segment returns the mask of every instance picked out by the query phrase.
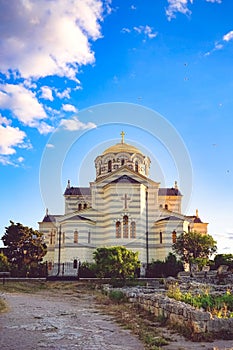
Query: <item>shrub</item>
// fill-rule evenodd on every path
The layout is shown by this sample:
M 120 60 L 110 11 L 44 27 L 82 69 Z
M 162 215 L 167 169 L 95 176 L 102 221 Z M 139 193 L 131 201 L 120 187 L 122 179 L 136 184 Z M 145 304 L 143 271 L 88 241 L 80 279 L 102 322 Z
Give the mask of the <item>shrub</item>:
M 83 262 L 80 267 L 79 270 L 79 277 L 84 278 L 94 278 L 96 277 L 96 273 L 97 267 L 95 263 L 93 263 Z
M 230 291 L 226 291 L 226 293 L 222 295 L 218 295 L 216 296 L 209 294 L 208 290 L 204 291 L 198 295 L 194 295 L 189 292 L 182 293 L 178 285 L 170 285 L 166 296 L 176 299 L 175 300 L 184 302 L 193 306 L 197 308 L 202 308 L 206 311 L 210 312 L 214 315 L 220 318 L 225 317 L 233 317 L 233 296 Z
M 110 290 L 109 297 L 112 301 L 121 302 L 125 300 L 125 297 L 123 292 L 119 290 L 112 290 L 111 292 Z

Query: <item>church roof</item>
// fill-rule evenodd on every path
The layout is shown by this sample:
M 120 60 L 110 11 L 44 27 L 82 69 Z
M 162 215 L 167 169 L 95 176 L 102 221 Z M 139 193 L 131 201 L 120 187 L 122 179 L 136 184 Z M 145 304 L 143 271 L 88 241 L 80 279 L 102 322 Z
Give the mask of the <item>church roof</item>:
M 42 221 L 43 222 L 55 222 L 56 220 L 54 215 L 45 215 L 45 216 Z
M 159 188 L 159 190 L 158 195 L 161 196 L 180 196 L 182 195 L 180 191 L 178 190 L 180 189 L 172 188 Z
M 103 155 L 105 155 L 109 153 L 117 153 L 124 152 L 133 154 L 137 153 L 142 155 L 142 152 L 136 147 L 132 145 L 122 142 L 121 142 L 107 148 L 103 153 Z
M 197 223 L 203 223 L 199 217 L 195 216 L 185 216 L 190 220 L 192 221 L 190 222 Z
M 127 175 L 123 175 L 118 178 L 112 181 L 111 183 L 138 183 L 140 182 Z
M 86 221 L 94 221 L 90 219 L 82 216 L 80 215 L 75 215 L 71 217 L 63 220 L 65 220 L 65 221 L 69 220 L 73 220 Z
M 67 188 L 66 189 L 64 193 L 64 195 L 91 195 L 91 191 L 89 187 L 75 187 L 71 186 L 73 187 Z
M 169 220 L 174 221 L 178 221 L 185 220 L 181 218 L 176 216 L 169 216 L 167 217 L 166 217 L 156 221 L 156 222 L 167 221 L 171 221 Z

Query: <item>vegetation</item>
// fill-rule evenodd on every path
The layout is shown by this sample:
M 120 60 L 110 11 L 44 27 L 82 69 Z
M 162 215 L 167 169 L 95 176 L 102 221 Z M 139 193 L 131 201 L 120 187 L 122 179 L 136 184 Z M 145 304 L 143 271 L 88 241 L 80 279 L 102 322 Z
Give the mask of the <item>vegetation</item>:
M 174 284 L 169 287 L 167 294 L 170 297 L 176 300 L 184 302 L 193 306 L 196 308 L 201 309 L 201 308 L 212 313 L 214 315 L 220 318 L 224 318 L 233 317 L 233 296 L 228 289 L 223 295 L 211 295 L 207 288 L 198 294 L 193 294 L 190 292 L 182 292 L 177 284 Z
M 230 269 L 233 269 L 233 254 L 217 254 L 214 259 L 214 265 L 213 263 L 212 268 L 217 269 L 221 265 L 226 265 L 230 267 Z
M 4 300 L 2 299 L 0 299 L 0 314 L 6 311 L 7 311 L 7 306 Z
M 83 262 L 80 267 L 79 270 L 79 277 L 82 278 L 93 278 L 97 277 L 97 265 L 95 263 Z
M 178 273 L 178 272 L 183 271 L 183 265 L 181 261 L 178 261 L 175 255 L 171 253 L 169 253 L 169 254 L 164 261 L 157 260 L 149 264 L 146 274 L 146 277 L 151 277 L 155 278 L 173 276 L 171 277 L 176 277 Z
M 1 272 L 5 272 L 9 271 L 10 265 L 9 265 L 7 257 L 2 253 L 0 253 L 0 270 Z
M 183 262 L 191 264 L 196 263 L 199 267 L 203 266 L 207 264 L 212 254 L 216 252 L 217 249 L 216 242 L 213 237 L 207 234 L 203 234 L 196 232 L 184 232 L 178 236 L 176 243 L 173 244 L 173 249 L 175 253 L 179 256 Z
M 169 344 L 170 338 L 170 332 L 164 328 L 160 328 L 161 325 L 165 327 L 165 320 L 163 319 L 161 324 L 160 320 L 153 315 L 131 303 L 127 302 L 123 297 L 118 300 L 109 296 L 104 295 L 97 292 L 96 297 L 98 307 L 104 312 L 109 314 L 123 327 L 130 330 L 134 334 L 142 341 L 146 350 L 162 350 L 162 347 Z
M 118 278 L 125 280 L 128 278 L 133 278 L 139 268 L 140 264 L 138 257 L 138 251 L 136 253 L 121 246 L 117 246 L 113 247 L 105 248 L 107 247 L 98 248 L 93 252 L 95 262 L 97 267 L 97 271 L 96 272 L 98 277 L 107 277 L 115 279 Z
M 120 302 L 124 300 L 125 298 L 124 293 L 122 291 L 118 290 L 112 290 L 111 292 L 110 290 L 109 297 L 112 301 L 115 301 L 119 303 Z
M 5 255 L 9 264 L 9 268 L 11 275 L 20 277 L 21 276 L 36 276 L 41 274 L 45 267 L 40 264 L 44 255 L 46 254 L 46 246 L 43 242 L 43 238 L 41 233 L 26 226 L 24 226 L 20 223 L 15 224 L 13 221 L 10 221 L 11 225 L 7 227 L 5 233 L 2 238 L 2 240 L 6 249 Z

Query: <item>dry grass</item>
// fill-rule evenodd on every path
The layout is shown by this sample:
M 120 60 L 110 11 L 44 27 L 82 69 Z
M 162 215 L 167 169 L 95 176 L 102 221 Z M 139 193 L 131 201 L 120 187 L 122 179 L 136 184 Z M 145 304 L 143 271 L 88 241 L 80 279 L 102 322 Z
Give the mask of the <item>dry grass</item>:
M 112 316 L 123 328 L 128 329 L 142 341 L 144 345 L 146 350 L 157 350 L 162 349 L 161 346 L 169 344 L 169 339 L 165 339 L 160 333 L 157 329 L 161 324 L 156 320 L 154 316 L 130 303 L 124 301 L 120 302 L 115 302 L 109 299 L 109 297 L 102 294 L 99 292 L 95 293 L 96 297 L 96 303 L 99 310 L 104 313 Z
M 0 314 L 7 311 L 8 310 L 7 305 L 4 300 L 0 298 Z

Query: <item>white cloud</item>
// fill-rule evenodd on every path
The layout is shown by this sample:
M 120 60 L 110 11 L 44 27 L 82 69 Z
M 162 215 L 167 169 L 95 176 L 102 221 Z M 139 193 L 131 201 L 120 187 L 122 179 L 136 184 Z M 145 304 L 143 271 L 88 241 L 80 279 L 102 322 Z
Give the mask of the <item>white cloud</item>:
M 42 88 L 41 86 L 41 97 L 44 99 L 52 101 L 54 100 L 53 96 L 53 92 L 51 88 L 47 86 L 43 86 Z
M 18 146 L 23 144 L 26 136 L 25 132 L 21 130 L 17 127 L 15 128 L 8 125 L 6 126 L 0 125 L 0 154 L 3 155 L 11 155 L 17 152 L 13 149 Z
M 158 33 L 157 32 L 153 33 L 152 30 L 153 29 L 149 26 L 147 24 L 144 28 L 144 34 L 150 38 L 151 39 L 157 36 Z
M 168 6 L 166 10 L 166 14 L 169 21 L 174 18 L 176 18 L 176 13 L 181 13 L 188 16 L 189 14 L 190 16 L 192 12 L 191 11 L 188 7 L 189 4 L 193 5 L 193 0 L 167 0 L 168 4 Z M 222 0 L 206 0 L 206 2 L 222 4 Z
M 56 147 L 52 144 L 49 143 L 45 145 L 47 146 L 45 147 L 49 148 L 53 148 Z
M 222 3 L 222 0 L 206 0 L 207 2 L 216 3 L 220 3 L 218 4 Z
M 186 15 L 190 15 L 191 13 L 191 12 L 188 7 L 188 4 L 189 0 L 167 0 L 168 2 L 168 7 L 166 10 L 166 14 L 169 21 L 173 18 L 177 18 L 175 14 L 178 12 Z M 190 3 L 192 3 L 192 0 L 190 0 Z
M 86 123 L 86 124 L 80 121 L 79 121 L 78 117 L 74 117 L 71 119 L 62 119 L 60 123 L 60 127 L 61 126 L 65 129 L 70 131 L 83 130 L 94 128 L 97 126 L 94 123 L 90 122 Z
M 6 156 L 1 156 L 0 154 L 0 164 L 5 165 L 3 166 L 10 165 L 14 165 L 14 163 L 8 159 L 10 158 Z
M 45 135 L 53 131 L 54 131 L 54 127 L 49 125 L 46 123 L 42 121 L 42 122 L 37 125 L 37 128 L 40 134 L 44 134 Z
M 24 158 L 22 157 L 18 157 L 17 160 L 20 164 L 21 163 L 24 161 Z
M 129 33 L 132 31 L 128 28 L 124 27 L 125 28 L 122 28 L 121 32 L 124 33 Z
M 63 110 L 67 112 L 75 112 L 73 113 L 77 112 L 77 111 L 76 107 L 70 104 L 63 104 L 62 107 Z
M 0 86 L 0 108 L 5 109 L 11 110 L 15 117 L 24 124 L 30 126 L 35 126 L 36 122 L 41 119 L 48 118 L 42 106 L 38 101 L 34 93 L 24 87 L 25 86 L 19 85 L 7 84 Z
M 151 39 L 156 37 L 158 33 L 157 32 L 153 32 L 153 28 L 147 25 L 145 26 L 141 25 L 139 26 L 134 26 L 133 29 L 136 33 L 140 34 L 144 34 L 147 37 Z M 130 29 L 125 27 L 120 31 L 123 33 L 130 33 L 133 31 Z
M 60 92 L 57 90 L 55 90 L 56 96 L 61 99 L 65 98 L 70 99 L 70 95 L 71 89 L 69 88 L 65 89 L 64 91 Z
M 37 77 L 36 78 L 52 75 L 64 76 L 75 79 L 79 66 L 84 65 L 91 64 L 95 61 L 94 53 L 91 49 L 90 40 L 96 40 L 101 37 L 100 23 L 103 19 L 104 10 L 109 10 L 109 1 L 103 4 L 101 0 L 58 0 L 54 1 L 42 0 L 19 0 L 17 1 L 1 1 L 0 24 L 0 65 L 2 73 L 18 71 L 23 78 Z
M 220 50 L 222 50 L 223 49 L 225 44 L 227 43 L 224 43 L 232 40 L 233 40 L 233 30 L 231 31 L 230 31 L 226 34 L 223 36 L 221 41 L 217 41 L 215 44 L 213 49 L 206 53 L 205 52 L 205 56 L 209 56 L 210 55 L 214 52 Z
M 229 32 L 223 36 L 223 40 L 228 42 L 229 41 L 233 39 L 233 31 L 231 31 Z
M 5 117 L 0 114 L 0 125 L 4 125 L 2 124 L 6 125 L 10 125 L 11 124 L 11 120 L 9 120 Z

